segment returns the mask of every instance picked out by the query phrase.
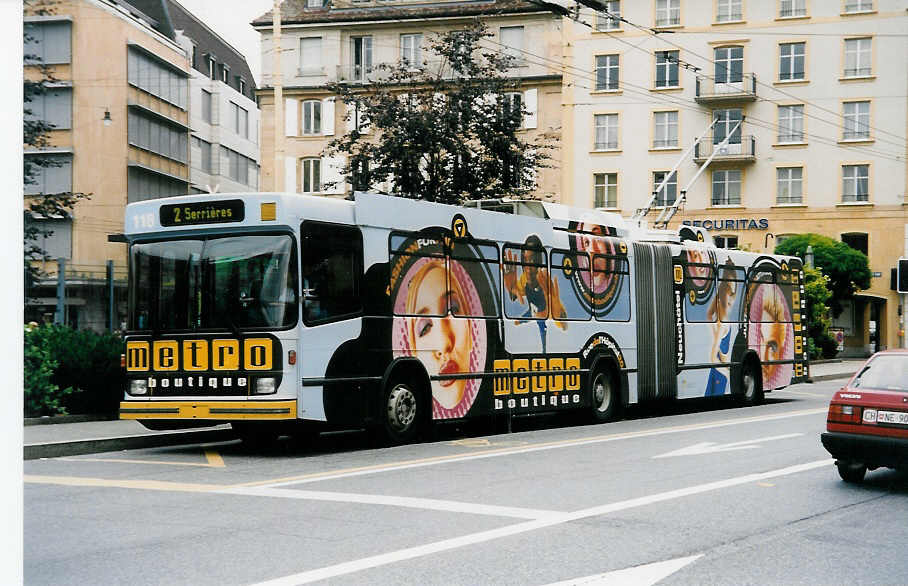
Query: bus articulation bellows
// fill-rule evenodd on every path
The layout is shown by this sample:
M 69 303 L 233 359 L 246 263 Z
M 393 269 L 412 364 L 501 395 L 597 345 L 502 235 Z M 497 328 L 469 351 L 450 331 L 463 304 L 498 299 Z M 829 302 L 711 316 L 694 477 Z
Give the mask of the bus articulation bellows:
M 129 304 L 126 349 L 127 390 L 119 414 L 157 428 L 228 421 L 245 431 L 370 427 L 396 442 L 408 441 L 435 421 L 578 410 L 597 422 L 615 419 L 626 405 L 697 397 L 732 395 L 745 404 L 756 404 L 768 392 L 805 379 L 808 374 L 803 274 L 800 259 L 716 248 L 705 230 L 684 225 L 680 231 L 651 230 L 628 223 L 618 215 L 535 201 L 494 201 L 459 207 L 360 192 L 351 200 L 265 193 L 183 196 L 129 204 L 123 236 L 129 247 Z

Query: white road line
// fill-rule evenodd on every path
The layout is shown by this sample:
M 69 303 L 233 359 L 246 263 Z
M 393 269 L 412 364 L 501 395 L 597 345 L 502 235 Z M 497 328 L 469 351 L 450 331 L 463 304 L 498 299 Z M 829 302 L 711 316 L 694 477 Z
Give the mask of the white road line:
M 829 410 L 825 407 L 766 416 L 762 416 L 667 428 L 602 436 L 585 439 L 557 441 L 540 445 L 500 449 L 460 456 L 429 458 L 425 460 L 385 466 L 381 465 L 352 470 L 342 470 L 335 473 L 320 473 L 285 479 L 274 482 L 257 483 L 253 485 L 272 488 L 347 478 L 445 464 L 558 449 L 576 447 L 600 443 L 711 429 L 730 426 L 825 413 Z
M 562 515 L 562 511 L 541 510 L 513 507 L 500 506 L 420 498 L 350 493 L 312 491 L 259 487 L 237 487 L 214 491 L 220 494 L 229 494 L 247 496 L 286 498 L 308 500 L 395 506 L 431 510 L 528 519 L 539 519 Z
M 549 586 L 652 586 L 668 576 L 680 570 L 703 556 L 703 554 L 697 555 L 638 566 L 596 575 L 576 578 L 547 585 Z
M 584 509 L 575 512 L 562 514 L 444 540 L 329 566 L 259 583 L 255 586 L 289 586 L 323 580 L 381 566 L 503 538 L 579 520 L 717 490 L 807 471 L 832 464 L 833 459 L 824 459 L 762 473 L 757 473 L 665 492 L 652 495 Z

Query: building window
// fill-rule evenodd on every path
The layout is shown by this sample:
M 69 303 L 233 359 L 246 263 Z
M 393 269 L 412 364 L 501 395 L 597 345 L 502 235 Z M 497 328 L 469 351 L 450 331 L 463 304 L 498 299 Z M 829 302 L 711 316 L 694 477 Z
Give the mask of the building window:
M 715 84 L 738 83 L 742 81 L 743 75 L 743 47 L 739 46 L 733 46 L 731 47 L 722 47 L 714 49 L 715 73 Z M 717 87 L 717 91 L 721 88 Z
M 320 167 L 321 161 L 319 158 L 307 158 L 301 160 L 302 170 L 302 183 L 301 187 L 303 193 L 313 193 L 321 191 Z
M 873 10 L 873 0 L 846 0 L 844 13 L 868 12 Z
M 845 39 L 845 62 L 844 77 L 862 77 L 871 75 L 871 48 L 872 38 Z
M 364 81 L 367 75 L 372 72 L 372 36 L 359 36 L 357 37 L 351 37 L 351 51 L 352 79 L 356 81 Z
M 204 121 L 209 124 L 213 124 L 212 98 L 212 94 L 202 88 L 201 93 L 201 109 L 203 122 Z
M 212 144 L 199 138 L 201 155 L 201 167 L 204 172 L 211 174 L 213 171 Z
M 679 87 L 679 51 L 658 51 L 656 54 L 656 66 L 655 87 L 659 88 L 670 87 Z
M 524 26 L 516 26 L 512 27 L 500 27 L 500 42 L 504 47 L 503 52 L 512 58 L 511 66 L 519 66 L 524 64 L 525 58 L 523 51 L 524 45 Z
M 742 109 L 724 109 L 713 111 L 714 118 L 717 122 L 713 128 L 713 144 L 716 145 L 724 141 L 728 137 L 728 145 L 740 145 L 743 120 Z
M 617 208 L 617 173 L 594 173 L 594 207 L 599 208 Z
M 778 107 L 778 143 L 800 143 L 804 142 L 804 105 L 787 105 Z
M 240 94 L 245 96 L 246 88 L 246 83 L 243 79 L 239 78 L 238 77 L 237 83 L 237 87 Z
M 321 100 L 308 100 L 303 102 L 303 134 L 308 135 L 321 134 Z
M 777 169 L 777 204 L 798 204 L 802 203 L 803 167 L 781 167 Z
M 39 158 L 52 162 L 47 165 L 38 165 L 34 163 L 34 155 L 24 154 L 25 162 L 30 168 L 30 176 L 26 177 L 26 182 L 24 186 L 24 195 L 68 193 L 72 191 L 72 155 L 49 155 L 41 154 Z M 30 158 L 33 162 L 29 163 Z
M 127 58 L 127 75 L 128 83 L 154 96 L 177 106 L 183 110 L 187 110 L 187 101 L 189 88 L 187 76 L 181 71 L 164 66 L 158 61 L 133 48 L 129 48 Z
M 127 175 L 127 199 L 128 203 L 178 195 L 184 195 L 188 193 L 189 187 L 185 180 L 179 180 L 162 174 L 136 167 L 129 167 Z
M 250 180 L 249 173 L 250 167 L 255 165 L 254 161 L 226 147 L 221 146 L 221 159 L 222 163 L 221 170 L 226 169 L 227 172 L 222 174 L 227 176 L 234 181 L 246 185 L 250 185 Z
M 233 124 L 233 131 L 239 136 L 247 139 L 249 135 L 248 128 L 248 111 L 234 103 L 230 101 L 231 117 Z
M 322 62 L 322 41 L 321 37 L 309 37 L 300 39 L 300 76 L 321 75 L 324 73 Z
M 621 28 L 620 13 L 620 0 L 607 0 L 601 3 L 604 4 L 604 9 L 599 11 L 597 14 L 596 29 L 602 31 L 617 30 Z
M 306 0 L 306 8 L 322 8 L 324 5 L 324 0 Z
M 422 46 L 423 34 L 402 34 L 400 37 L 400 58 L 402 63 L 410 67 L 418 68 L 422 66 Z
M 596 61 L 596 90 L 617 90 L 619 86 L 619 55 L 616 54 L 612 55 L 598 55 L 595 57 Z
M 868 233 L 846 233 L 841 235 L 841 241 L 853 249 L 861 252 L 865 255 L 868 255 Z
M 673 172 L 664 186 L 658 193 L 656 198 L 655 205 L 660 206 L 670 206 L 675 203 L 677 195 L 677 172 Z M 662 171 L 657 171 L 653 173 L 653 191 L 655 192 L 666 178 L 666 172 Z
M 595 140 L 594 150 L 614 150 L 618 148 L 618 114 L 598 114 L 594 116 Z
M 805 80 L 805 61 L 806 43 L 802 42 L 797 43 L 786 43 L 780 44 L 780 58 L 779 77 L 780 81 Z
M 714 243 L 717 248 L 732 249 L 738 249 L 738 237 L 731 235 L 727 235 L 725 236 L 715 236 L 713 239 Z
M 66 22 L 24 23 L 23 36 L 24 43 L 23 48 L 24 63 L 29 64 L 41 63 L 46 64 L 62 64 L 71 62 L 71 22 Z
M 743 20 L 742 0 L 717 0 L 716 22 L 733 22 Z
M 229 85 L 229 68 L 226 66 L 222 66 L 221 71 L 221 81 L 224 83 Z
M 718 170 L 713 172 L 712 183 L 712 205 L 716 206 L 729 205 L 740 205 L 741 201 L 741 171 L 737 170 Z
M 866 140 L 870 139 L 870 101 L 860 101 L 858 102 L 845 102 L 843 110 L 844 121 L 843 132 L 843 140 Z
M 806 7 L 806 0 L 781 0 L 780 11 L 779 17 L 786 18 L 806 16 L 807 12 Z
M 503 95 L 503 99 L 501 103 L 501 109 L 502 119 L 507 123 L 514 123 L 516 128 L 522 127 L 523 117 L 522 102 L 523 94 L 520 92 L 508 92 Z
M 208 77 L 213 80 L 217 79 L 216 78 L 216 62 L 213 56 L 209 55 L 207 58 Z
M 168 124 L 139 112 L 130 111 L 128 115 L 128 141 L 131 145 L 173 160 L 183 163 L 187 163 L 188 157 L 188 135 L 185 129 Z
M 30 121 L 43 121 L 52 126 L 53 130 L 64 130 L 72 128 L 72 89 L 67 87 L 48 87 L 45 92 L 31 97 L 31 101 L 25 103 L 24 107 L 28 112 L 24 119 Z
M 842 202 L 866 202 L 869 198 L 869 165 L 865 164 L 857 165 L 842 165 L 843 181 L 843 189 Z
M 678 111 L 669 111 L 667 112 L 654 112 L 654 131 L 653 148 L 672 148 L 678 146 Z
M 656 22 L 655 26 L 660 27 L 675 26 L 680 25 L 681 21 L 680 16 L 680 0 L 656 0 Z

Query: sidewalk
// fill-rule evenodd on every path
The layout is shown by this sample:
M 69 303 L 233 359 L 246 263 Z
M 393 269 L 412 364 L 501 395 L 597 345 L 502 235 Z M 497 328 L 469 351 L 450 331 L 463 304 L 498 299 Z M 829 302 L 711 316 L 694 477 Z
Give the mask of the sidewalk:
M 31 421 L 24 428 L 24 459 L 29 460 L 132 449 L 205 442 L 227 441 L 236 437 L 228 425 L 172 431 L 152 431 L 133 420 L 122 420 L 80 421 L 69 423 L 33 424 L 42 422 Z M 826 380 L 841 379 L 843 383 L 862 365 L 865 359 L 844 359 L 811 363 L 810 369 L 811 379 L 815 382 Z M 68 418 L 63 421 L 71 421 L 76 418 Z

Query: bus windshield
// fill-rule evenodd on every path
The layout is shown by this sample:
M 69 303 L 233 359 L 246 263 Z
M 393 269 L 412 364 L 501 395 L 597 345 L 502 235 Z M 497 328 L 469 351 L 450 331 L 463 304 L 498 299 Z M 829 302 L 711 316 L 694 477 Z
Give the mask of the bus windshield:
M 230 330 L 292 327 L 297 321 L 297 275 L 293 241 L 289 235 L 244 235 L 185 239 L 132 244 L 130 251 L 130 284 L 129 327 L 133 330 L 174 331 L 191 331 L 215 329 Z

